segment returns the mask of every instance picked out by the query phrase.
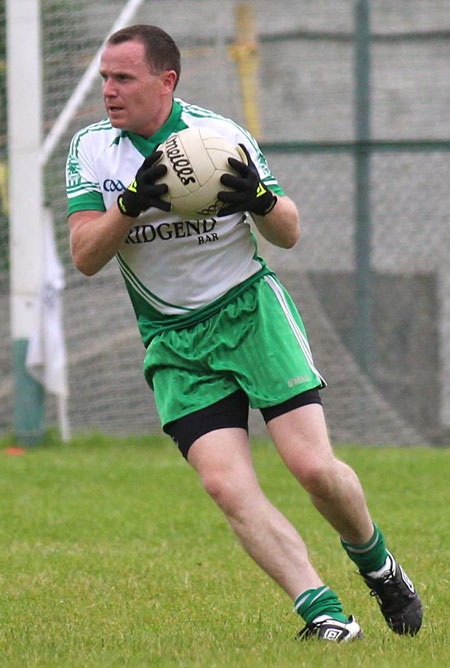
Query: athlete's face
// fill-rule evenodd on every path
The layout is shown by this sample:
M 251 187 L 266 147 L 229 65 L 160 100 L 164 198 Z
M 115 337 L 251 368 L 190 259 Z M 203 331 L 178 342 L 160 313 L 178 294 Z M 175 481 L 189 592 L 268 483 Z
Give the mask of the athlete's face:
M 128 41 L 120 44 L 106 46 L 103 52 L 101 60 L 100 71 L 103 81 L 103 94 L 105 106 L 112 125 L 117 128 L 128 130 L 146 137 L 153 135 L 164 123 L 170 114 L 172 103 L 172 94 L 176 79 L 175 71 L 168 70 L 155 75 L 151 70 L 145 58 L 145 46 L 139 41 Z

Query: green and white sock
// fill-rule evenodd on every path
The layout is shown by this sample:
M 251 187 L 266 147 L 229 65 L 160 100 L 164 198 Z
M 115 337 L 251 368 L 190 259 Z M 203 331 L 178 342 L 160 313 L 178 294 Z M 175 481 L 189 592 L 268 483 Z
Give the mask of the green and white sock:
M 348 624 L 348 619 L 343 613 L 342 605 L 336 594 L 327 586 L 324 585 L 318 588 L 305 590 L 296 599 L 294 603 L 294 611 L 298 613 L 305 621 L 308 624 L 319 616 L 324 615 Z
M 390 562 L 389 554 L 386 548 L 384 536 L 376 524 L 374 524 L 374 534 L 368 542 L 364 544 L 352 544 L 345 541 L 341 538 L 342 545 L 349 557 L 357 566 L 360 571 L 366 574 L 373 572 L 382 572 L 387 569 Z

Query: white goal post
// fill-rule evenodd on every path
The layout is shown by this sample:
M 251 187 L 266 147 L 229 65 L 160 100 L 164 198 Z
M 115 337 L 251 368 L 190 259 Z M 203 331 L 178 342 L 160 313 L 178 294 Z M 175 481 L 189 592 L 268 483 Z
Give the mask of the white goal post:
M 26 357 L 28 342 L 37 322 L 38 314 L 38 300 L 42 276 L 43 235 L 42 230 L 43 185 L 40 164 L 42 120 L 40 34 L 40 0 L 6 0 L 7 38 L 9 183 L 10 219 L 10 300 L 14 390 L 14 431 L 17 439 L 27 445 L 40 441 L 44 431 L 44 389 L 26 372 Z
M 101 48 L 96 53 L 76 88 L 46 137 L 42 142 L 42 58 L 40 32 L 41 14 L 41 0 L 6 0 L 8 99 L 9 193 L 10 211 L 10 299 L 13 377 L 14 381 L 14 404 L 13 427 L 17 441 L 27 446 L 40 442 L 45 431 L 45 389 L 27 372 L 26 361 L 29 342 L 38 321 L 39 301 L 44 269 L 44 198 L 43 169 L 68 124 L 85 99 L 97 75 Z M 129 23 L 144 0 L 128 0 L 107 36 Z M 68 433 L 68 420 L 64 401 L 58 404 L 60 429 L 64 438 Z

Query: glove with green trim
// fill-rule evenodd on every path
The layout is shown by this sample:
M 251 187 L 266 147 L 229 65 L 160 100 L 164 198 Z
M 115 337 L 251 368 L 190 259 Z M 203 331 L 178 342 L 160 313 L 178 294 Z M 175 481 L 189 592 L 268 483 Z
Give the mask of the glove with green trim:
M 150 156 L 146 158 L 137 172 L 135 178 L 124 192 L 120 194 L 117 200 L 117 204 L 120 211 L 123 215 L 134 217 L 138 217 L 142 211 L 147 211 L 150 207 L 154 207 L 164 211 L 170 211 L 171 207 L 170 203 L 161 199 L 161 195 L 167 194 L 168 186 L 162 183 L 156 184 L 155 181 L 163 176 L 168 171 L 165 165 L 155 165 L 163 152 L 155 149 Z
M 222 184 L 233 189 L 228 191 L 220 191 L 217 198 L 227 204 L 218 211 L 218 217 L 222 217 L 228 215 L 241 211 L 248 211 L 260 216 L 265 216 L 273 209 L 277 201 L 277 196 L 272 193 L 264 184 L 261 180 L 259 174 L 255 165 L 251 159 L 247 149 L 243 144 L 239 144 L 245 155 L 247 160 L 247 164 L 233 158 L 228 158 L 228 163 L 239 175 L 223 174 L 220 180 Z

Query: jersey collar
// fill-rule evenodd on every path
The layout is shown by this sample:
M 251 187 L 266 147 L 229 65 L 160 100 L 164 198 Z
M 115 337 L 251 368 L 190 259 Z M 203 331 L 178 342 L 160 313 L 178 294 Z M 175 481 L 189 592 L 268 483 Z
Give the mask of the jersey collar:
M 150 155 L 157 145 L 163 142 L 175 131 L 180 128 L 179 127 L 182 109 L 178 101 L 174 99 L 170 116 L 162 127 L 153 135 L 147 139 L 130 131 L 123 130 L 121 133 L 121 138 L 129 138 L 135 147 L 144 157 L 148 157 Z

